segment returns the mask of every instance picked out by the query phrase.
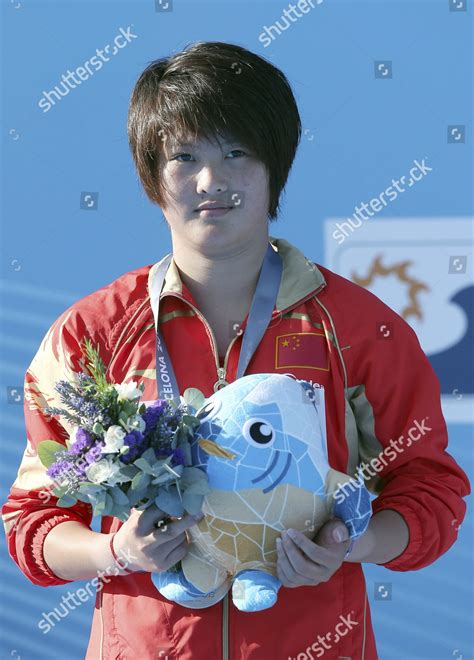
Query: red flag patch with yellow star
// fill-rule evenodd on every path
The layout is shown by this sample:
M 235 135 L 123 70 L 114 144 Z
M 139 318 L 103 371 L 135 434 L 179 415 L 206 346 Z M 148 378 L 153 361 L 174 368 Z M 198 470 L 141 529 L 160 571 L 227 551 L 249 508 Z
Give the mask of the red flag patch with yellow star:
M 287 368 L 291 367 L 313 369 L 329 371 L 329 360 L 326 339 L 324 333 L 306 333 L 293 333 L 282 335 L 276 337 L 276 345 L 275 368 Z

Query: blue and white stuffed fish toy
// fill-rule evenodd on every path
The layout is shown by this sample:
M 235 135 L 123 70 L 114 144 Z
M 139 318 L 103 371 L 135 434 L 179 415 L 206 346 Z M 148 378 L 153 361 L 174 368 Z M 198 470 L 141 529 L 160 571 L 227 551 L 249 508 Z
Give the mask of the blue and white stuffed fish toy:
M 211 492 L 204 497 L 202 509 L 204 518 L 187 530 L 189 545 L 179 572 L 166 571 L 152 574 L 153 582 L 163 596 L 186 607 L 195 608 L 209 607 L 223 598 L 231 587 L 234 606 L 243 611 L 264 610 L 275 603 L 281 583 L 276 575 L 276 540 L 283 530 L 292 527 L 312 538 L 325 521 L 333 516 L 342 519 L 348 528 L 351 539 L 357 539 L 367 528 L 371 514 L 370 496 L 360 477 L 356 479 L 329 468 L 324 413 L 324 389 L 287 374 L 253 374 L 241 378 L 210 396 L 196 414 L 201 422 L 192 442 L 193 465 L 207 472 Z

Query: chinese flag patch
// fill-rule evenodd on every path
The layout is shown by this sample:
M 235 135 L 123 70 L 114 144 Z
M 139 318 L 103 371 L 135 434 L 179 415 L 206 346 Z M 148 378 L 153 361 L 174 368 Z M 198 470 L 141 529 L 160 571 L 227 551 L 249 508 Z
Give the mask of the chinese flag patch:
M 329 371 L 329 361 L 326 340 L 324 333 L 290 333 L 292 334 L 281 335 L 276 337 L 276 361 L 275 368 L 286 368 L 293 367 L 297 368 L 314 369 Z

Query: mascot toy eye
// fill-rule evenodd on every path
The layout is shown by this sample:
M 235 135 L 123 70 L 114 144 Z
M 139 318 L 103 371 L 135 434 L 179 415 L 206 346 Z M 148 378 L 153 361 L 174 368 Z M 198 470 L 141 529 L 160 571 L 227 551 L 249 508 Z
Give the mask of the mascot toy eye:
M 371 514 L 370 496 L 362 481 L 336 471 L 329 466 L 326 438 L 324 388 L 286 374 L 252 374 L 241 378 L 213 394 L 195 414 L 200 421 L 191 445 L 193 465 L 206 472 L 211 490 L 203 499 L 203 519 L 187 530 L 189 545 L 179 571 L 167 571 L 152 574 L 153 582 L 164 597 L 191 609 L 208 607 L 221 600 L 231 588 L 234 605 L 242 611 L 258 611 L 272 606 L 276 601 L 280 582 L 276 575 L 276 540 L 283 530 L 292 527 L 312 538 L 325 521 L 334 516 L 344 520 L 352 539 L 358 538 L 367 528 Z
M 267 448 L 273 444 L 276 436 L 276 433 L 272 426 L 265 419 L 251 418 L 246 421 L 242 429 L 242 434 L 248 443 L 256 447 Z
M 218 399 L 207 402 L 196 414 L 196 415 L 201 422 L 201 424 L 213 418 L 217 413 L 220 409 L 222 405 L 222 401 Z

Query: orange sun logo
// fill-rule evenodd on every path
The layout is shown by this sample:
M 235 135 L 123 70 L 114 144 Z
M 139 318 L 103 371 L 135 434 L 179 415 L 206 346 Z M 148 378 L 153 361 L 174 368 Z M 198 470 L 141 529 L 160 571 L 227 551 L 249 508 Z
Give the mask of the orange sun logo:
M 386 277 L 393 274 L 402 282 L 406 285 L 408 302 L 399 313 L 406 321 L 408 317 L 413 316 L 421 320 L 423 316 L 420 304 L 418 298 L 418 294 L 422 291 L 429 291 L 431 287 L 408 275 L 407 270 L 414 263 L 411 261 L 405 261 L 396 263 L 388 268 L 381 263 L 382 255 L 377 255 L 372 262 L 368 275 L 364 277 L 358 275 L 353 271 L 351 275 L 352 280 L 357 284 L 365 288 L 369 287 L 377 277 Z

